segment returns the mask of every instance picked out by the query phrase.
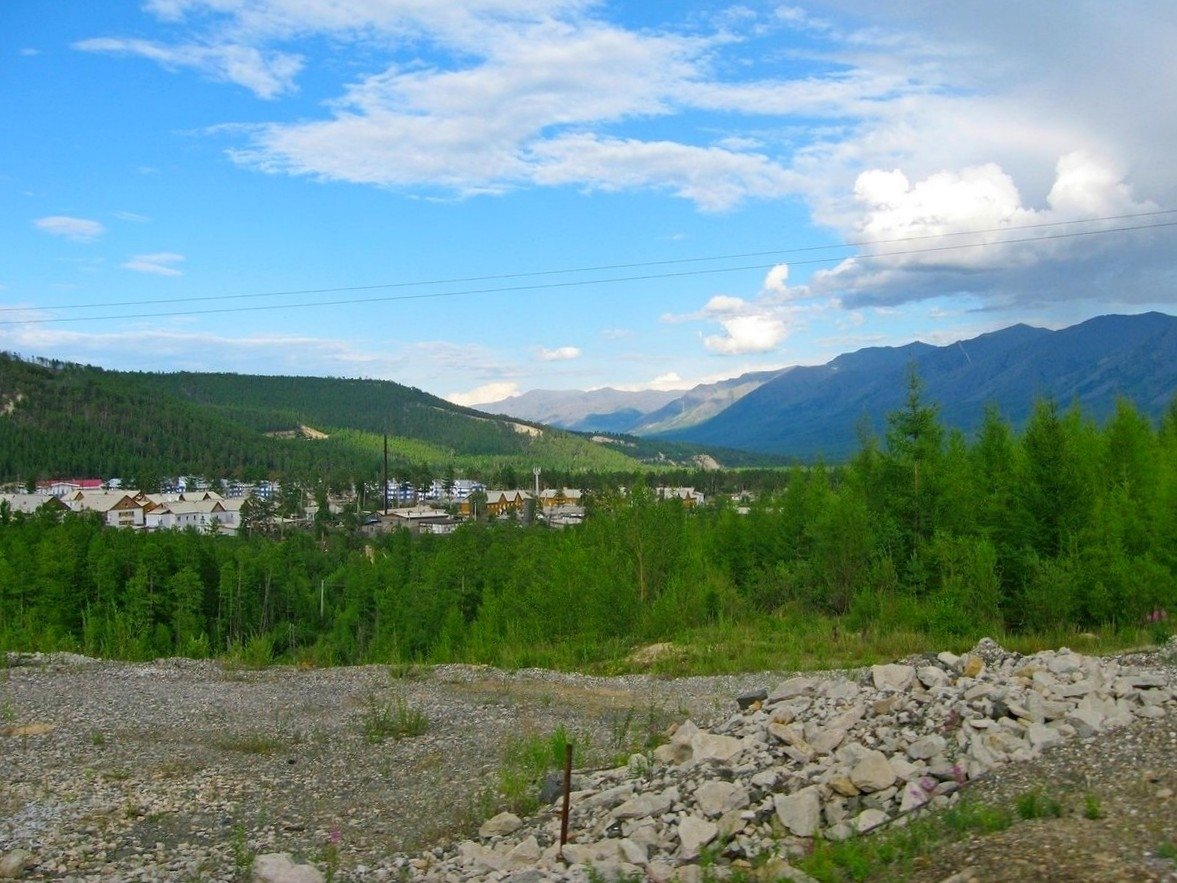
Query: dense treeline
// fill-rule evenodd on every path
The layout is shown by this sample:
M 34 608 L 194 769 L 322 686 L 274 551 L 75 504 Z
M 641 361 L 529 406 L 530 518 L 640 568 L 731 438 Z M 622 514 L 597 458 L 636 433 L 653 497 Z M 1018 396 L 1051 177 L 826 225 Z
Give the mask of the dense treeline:
M 905 407 L 890 416 L 884 438 L 865 438 L 855 459 L 841 467 L 793 469 L 781 491 L 760 494 L 745 512 L 726 502 L 693 511 L 658 501 L 639 482 L 627 496 L 599 491 L 584 526 L 561 533 L 513 524 L 473 524 L 445 537 L 391 534 L 366 546 L 355 533 L 341 528 L 320 537 L 212 537 L 186 533 L 139 535 L 102 529 L 93 519 L 0 516 L 0 644 L 10 647 L 71 647 L 95 654 L 136 657 L 240 651 L 262 661 L 277 656 L 325 663 L 369 660 L 502 661 L 505 647 L 574 646 L 585 661 L 600 657 L 604 646 L 670 639 L 693 625 L 748 622 L 758 617 L 836 616 L 846 629 L 913 628 L 941 636 L 1140 624 L 1177 611 L 1177 404 L 1156 427 L 1125 401 L 1102 428 L 1079 413 L 1042 400 L 1019 433 L 992 410 L 973 440 L 945 431 L 913 378 Z

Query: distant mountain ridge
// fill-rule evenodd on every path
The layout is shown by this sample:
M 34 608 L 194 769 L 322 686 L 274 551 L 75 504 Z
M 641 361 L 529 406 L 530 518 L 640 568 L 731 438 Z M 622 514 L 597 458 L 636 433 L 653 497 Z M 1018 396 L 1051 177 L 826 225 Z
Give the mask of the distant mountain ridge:
M 608 400 L 575 391 L 544 391 L 547 423 L 581 431 L 619 432 L 649 438 L 804 459 L 842 460 L 857 450 L 862 422 L 881 434 L 886 414 L 902 405 L 909 366 L 914 365 L 924 382 L 927 399 L 939 405 L 942 422 L 968 432 L 980 424 L 986 404 L 995 404 L 1014 425 L 1023 423 L 1038 397 L 1052 397 L 1064 407 L 1077 402 L 1088 416 L 1101 420 L 1113 411 L 1117 397 L 1127 397 L 1146 415 L 1157 418 L 1177 394 L 1177 317 L 1155 312 L 1134 315 L 1104 315 L 1057 331 L 1020 324 L 941 347 L 919 342 L 897 347 L 872 347 L 839 356 L 825 365 L 748 374 L 722 382 L 699 386 L 650 409 L 636 393 L 618 393 Z M 526 395 L 479 408 L 533 420 L 519 403 L 529 401 Z M 613 411 L 603 410 L 605 401 L 616 403 Z
M 1111 414 L 1119 397 L 1130 399 L 1146 416 L 1157 417 L 1177 395 L 1177 318 L 1156 312 L 1132 316 L 1103 316 L 1057 331 L 1019 325 L 941 347 L 918 343 L 896 348 L 871 348 L 840 356 L 824 366 L 799 367 L 764 384 L 710 420 L 665 437 L 700 444 L 721 444 L 738 449 L 808 458 L 843 459 L 859 447 L 858 427 L 865 418 L 877 433 L 884 430 L 885 415 L 903 404 L 906 373 L 913 364 L 924 382 L 926 398 L 938 404 L 943 423 L 969 432 L 980 424 L 986 405 L 993 404 L 1016 425 L 1023 424 L 1038 397 L 1052 397 L 1064 407 L 1076 402 L 1088 416 L 1101 420 Z
M 719 413 L 745 395 L 782 372 L 766 371 L 746 374 L 732 379 L 697 386 L 687 391 L 625 391 L 609 388 L 588 391 L 570 390 L 535 390 L 499 401 L 472 406 L 479 410 L 547 424 L 581 432 L 600 432 L 649 436 L 695 425 Z

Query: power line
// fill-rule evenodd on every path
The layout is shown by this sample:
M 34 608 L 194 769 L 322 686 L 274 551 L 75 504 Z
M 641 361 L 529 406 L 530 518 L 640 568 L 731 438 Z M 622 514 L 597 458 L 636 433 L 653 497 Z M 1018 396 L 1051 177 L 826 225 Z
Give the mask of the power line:
M 850 241 L 846 243 L 710 256 L 600 265 L 593 266 L 440 279 L 378 283 L 354 286 L 345 286 L 222 295 L 210 295 L 185 298 L 170 298 L 56 305 L 51 310 L 93 309 L 178 303 L 189 303 L 350 292 L 397 288 L 432 286 L 559 275 L 729 260 L 738 260 L 775 255 L 782 256 L 820 251 L 841 250 L 952 237 L 1048 228 L 1174 214 L 1177 210 L 1155 210 L 1145 212 L 990 228 L 873 240 Z M 0 312 L 24 311 L 35 307 L 0 307 Z
M 931 240 L 959 236 L 995 233 L 1173 214 L 1176 210 L 1159 210 L 1151 212 L 1077 220 L 917 236 L 840 245 L 816 246 L 783 250 L 590 267 L 415 282 L 384 283 L 372 285 L 174 299 L 71 305 L 47 308 L 29 307 L 0 308 L 5 312 L 41 309 L 75 309 L 199 302 L 251 298 L 347 292 L 537 277 L 544 276 L 750 258 Z M 337 299 L 299 303 L 257 305 L 81 317 L 57 317 L 37 319 L 0 320 L 0 326 L 204 315 L 363 304 L 542 290 L 710 275 L 771 269 L 778 261 L 770 264 L 755 264 L 589 279 L 362 298 Z M 1176 220 L 1071 232 L 856 255 L 855 259 L 865 261 L 995 246 L 1055 240 L 1177 226 Z M 790 266 L 816 265 L 844 260 L 845 256 L 788 261 Z

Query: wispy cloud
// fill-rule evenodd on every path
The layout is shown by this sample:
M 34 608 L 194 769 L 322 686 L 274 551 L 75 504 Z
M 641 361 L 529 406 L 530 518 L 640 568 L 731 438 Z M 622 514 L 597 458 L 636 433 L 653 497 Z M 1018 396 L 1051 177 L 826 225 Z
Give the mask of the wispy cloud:
M 182 271 L 178 269 L 175 265 L 184 261 L 185 256 L 175 253 L 166 252 L 136 255 L 122 264 L 122 268 L 142 273 L 173 277 L 182 275 Z
M 243 86 L 261 98 L 270 99 L 295 90 L 295 78 L 304 63 L 299 56 L 281 52 L 264 52 L 256 47 L 227 43 L 215 45 L 167 45 L 140 39 L 92 38 L 73 43 L 74 48 L 86 52 L 139 56 L 154 61 L 169 70 L 191 68 L 210 78 Z
M 105 227 L 97 221 L 66 216 L 50 216 L 37 219 L 33 222 L 36 228 L 51 235 L 81 242 L 92 241 L 105 233 Z

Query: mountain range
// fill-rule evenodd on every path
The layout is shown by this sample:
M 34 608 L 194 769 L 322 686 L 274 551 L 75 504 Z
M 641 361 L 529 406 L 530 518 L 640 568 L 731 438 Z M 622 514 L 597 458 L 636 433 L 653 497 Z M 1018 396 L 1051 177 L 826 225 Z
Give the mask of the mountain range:
M 1022 425 L 1038 398 L 1052 398 L 1065 407 L 1076 403 L 1086 415 L 1098 420 L 1110 415 L 1119 396 L 1131 400 L 1142 413 L 1157 418 L 1177 396 L 1177 317 L 1153 313 L 1101 316 L 1057 331 L 1020 324 L 941 347 L 918 342 L 898 347 L 873 347 L 842 355 L 825 364 L 749 374 L 665 398 L 610 390 L 589 393 L 544 391 L 477 406 L 480 410 L 536 420 L 540 402 L 549 423 L 581 431 L 621 432 L 643 437 L 807 459 L 842 460 L 857 450 L 863 425 L 882 432 L 886 414 L 900 407 L 906 394 L 908 373 L 913 367 L 923 381 L 927 400 L 937 403 L 943 424 L 969 432 L 981 423 L 986 405 L 994 404 L 1013 425 Z

